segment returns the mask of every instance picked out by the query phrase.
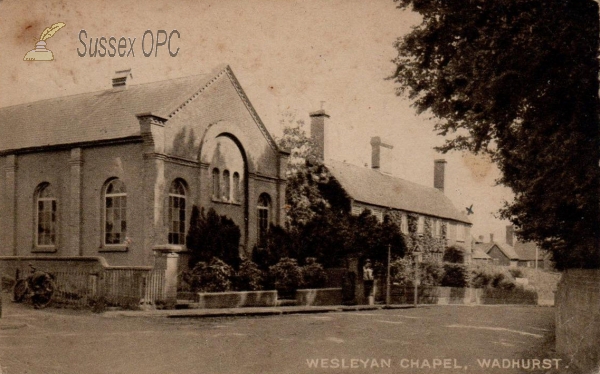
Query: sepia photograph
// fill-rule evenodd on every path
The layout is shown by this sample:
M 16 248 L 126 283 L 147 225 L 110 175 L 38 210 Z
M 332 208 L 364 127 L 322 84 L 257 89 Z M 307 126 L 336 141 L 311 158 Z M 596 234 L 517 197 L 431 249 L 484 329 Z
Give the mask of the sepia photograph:
M 473 373 L 600 374 L 600 6 L 595 0 L 213 0 L 149 1 L 0 0 L 0 374 L 136 374 Z

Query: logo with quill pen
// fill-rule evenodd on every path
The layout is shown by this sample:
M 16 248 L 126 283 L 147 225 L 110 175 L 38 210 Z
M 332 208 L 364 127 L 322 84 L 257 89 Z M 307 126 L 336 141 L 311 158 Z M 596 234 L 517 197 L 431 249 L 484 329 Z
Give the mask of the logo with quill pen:
M 30 51 L 24 56 L 23 61 L 53 61 L 54 57 L 52 51 L 46 49 L 46 40 L 53 36 L 60 29 L 66 25 L 62 22 L 58 22 L 47 28 L 41 33 L 40 40 L 36 44 L 36 48 Z

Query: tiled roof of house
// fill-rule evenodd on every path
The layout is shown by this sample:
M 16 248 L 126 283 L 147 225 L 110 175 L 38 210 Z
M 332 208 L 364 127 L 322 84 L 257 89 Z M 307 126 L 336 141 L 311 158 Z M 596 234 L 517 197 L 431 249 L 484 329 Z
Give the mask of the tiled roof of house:
M 438 190 L 432 187 L 427 187 L 392 176 L 381 173 L 372 169 L 333 160 L 326 160 L 325 165 L 331 173 L 339 182 L 351 198 L 358 202 L 417 213 L 471 224 L 466 215 L 457 210 L 448 197 Z
M 536 250 L 537 246 L 532 242 L 528 242 L 522 243 L 524 242 L 517 241 L 514 246 L 514 249 L 518 255 L 520 260 L 527 261 L 532 261 L 536 259 Z M 542 250 L 538 250 L 537 257 L 538 260 L 543 260 L 546 252 Z
M 123 138 L 140 134 L 140 126 L 136 114 L 151 113 L 160 117 L 167 118 L 206 86 L 220 73 L 227 69 L 228 65 L 221 65 L 209 74 L 192 76 L 136 85 L 128 85 L 126 89 L 113 89 L 56 98 L 18 105 L 0 108 L 0 153 L 15 149 Z
M 474 248 L 472 254 L 472 259 L 483 259 L 488 260 L 492 258 L 482 250 L 478 248 Z
M 519 256 L 513 247 L 505 243 L 500 243 L 494 242 L 491 247 L 490 247 L 486 253 L 490 253 L 488 252 L 495 246 L 497 246 L 504 255 L 511 260 L 518 260 Z

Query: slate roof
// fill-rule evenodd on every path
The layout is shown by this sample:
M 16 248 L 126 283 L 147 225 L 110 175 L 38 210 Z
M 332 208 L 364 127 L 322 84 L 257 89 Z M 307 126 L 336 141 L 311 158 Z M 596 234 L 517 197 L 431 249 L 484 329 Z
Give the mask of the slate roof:
M 0 108 L 0 153 L 15 149 L 123 138 L 140 134 L 140 126 L 136 114 L 150 113 L 167 119 L 189 99 L 207 85 L 221 72 L 229 67 L 223 64 L 219 66 L 209 74 L 192 76 L 136 85 L 128 85 L 126 89 L 111 89 L 44 100 L 35 102 Z
M 536 247 L 535 243 L 531 242 L 527 242 L 525 243 L 517 241 L 514 246 L 514 249 L 519 256 L 519 260 L 528 261 L 534 261 L 536 258 Z M 539 260 L 543 260 L 545 255 L 545 251 L 539 249 L 537 259 Z
M 330 172 L 339 182 L 351 198 L 358 202 L 417 213 L 471 224 L 466 215 L 457 210 L 448 197 L 435 188 L 423 186 L 394 176 L 384 174 L 369 168 L 354 165 L 334 160 L 325 160 L 325 165 Z

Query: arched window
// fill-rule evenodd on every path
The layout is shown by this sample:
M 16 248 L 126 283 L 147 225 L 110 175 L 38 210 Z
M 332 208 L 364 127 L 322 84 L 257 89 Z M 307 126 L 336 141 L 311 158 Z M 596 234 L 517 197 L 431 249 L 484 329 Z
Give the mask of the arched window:
M 220 199 L 220 179 L 219 170 L 218 168 L 214 168 L 212 172 L 212 194 L 213 199 Z
M 126 212 L 127 208 L 127 198 L 126 189 L 124 183 L 118 179 L 113 179 L 106 185 L 104 196 L 104 205 L 105 209 L 104 220 L 104 245 L 117 245 L 125 243 L 127 231 L 127 216 Z
M 174 244 L 185 245 L 186 229 L 186 193 L 184 181 L 178 179 L 178 180 L 173 181 L 169 190 L 168 224 L 169 225 L 168 242 L 170 244 Z
M 230 189 L 231 188 L 230 183 L 230 172 L 226 169 L 223 173 L 223 200 L 225 201 L 229 201 L 230 199 L 231 194 Z
M 233 175 L 232 193 L 234 202 L 240 202 L 240 176 L 238 172 L 234 172 Z
M 259 196 L 257 207 L 258 229 L 258 238 L 257 242 L 259 247 L 264 247 L 266 243 L 266 237 L 268 232 L 270 220 L 270 212 L 271 200 L 269 194 L 264 193 Z
M 50 184 L 45 183 L 38 186 L 36 196 L 37 213 L 36 216 L 36 240 L 35 242 L 37 246 L 43 246 L 52 247 L 56 245 L 57 231 L 57 201 L 52 188 Z

